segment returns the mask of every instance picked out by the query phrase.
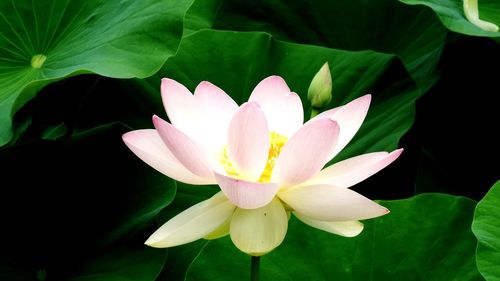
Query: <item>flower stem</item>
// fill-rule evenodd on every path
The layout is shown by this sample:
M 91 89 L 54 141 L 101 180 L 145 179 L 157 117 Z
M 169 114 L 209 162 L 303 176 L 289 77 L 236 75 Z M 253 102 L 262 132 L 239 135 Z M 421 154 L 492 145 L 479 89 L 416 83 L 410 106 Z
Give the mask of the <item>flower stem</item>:
M 250 280 L 253 281 L 259 281 L 260 277 L 260 256 L 252 256 L 251 259 L 251 276 Z
M 311 112 L 310 119 L 311 119 L 318 115 L 319 114 L 319 110 L 314 108 L 314 106 L 311 110 Z

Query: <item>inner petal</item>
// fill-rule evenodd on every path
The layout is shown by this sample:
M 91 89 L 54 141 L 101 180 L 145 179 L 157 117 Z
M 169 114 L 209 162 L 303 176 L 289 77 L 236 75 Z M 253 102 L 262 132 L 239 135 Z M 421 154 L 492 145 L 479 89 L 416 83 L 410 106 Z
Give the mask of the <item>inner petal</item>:
M 280 153 L 283 147 L 289 139 L 285 136 L 275 132 L 270 132 L 270 147 L 268 153 L 268 158 L 265 166 L 258 180 L 258 182 L 266 183 L 270 181 L 276 160 Z M 229 159 L 227 146 L 225 146 L 219 158 L 219 162 L 224 169 L 227 175 L 231 176 L 235 178 L 244 179 L 244 175 L 238 171 L 234 164 Z

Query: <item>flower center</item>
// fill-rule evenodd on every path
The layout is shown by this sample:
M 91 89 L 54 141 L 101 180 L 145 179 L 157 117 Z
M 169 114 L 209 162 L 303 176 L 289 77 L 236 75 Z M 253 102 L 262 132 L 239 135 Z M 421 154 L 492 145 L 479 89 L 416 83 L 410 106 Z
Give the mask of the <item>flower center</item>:
M 261 182 L 269 182 L 271 178 L 275 162 L 281 151 L 281 150 L 288 140 L 289 139 L 285 136 L 275 132 L 270 132 L 270 147 L 268 153 L 268 158 L 266 162 L 266 165 L 258 181 Z M 227 145 L 223 150 L 220 157 L 220 162 L 223 167 L 228 175 L 235 177 L 239 177 L 240 175 L 235 166 L 231 162 L 228 156 Z
M 41 54 L 36 54 L 38 55 L 34 55 L 31 60 L 31 67 L 37 69 L 41 68 L 46 60 L 48 58 L 45 55 Z

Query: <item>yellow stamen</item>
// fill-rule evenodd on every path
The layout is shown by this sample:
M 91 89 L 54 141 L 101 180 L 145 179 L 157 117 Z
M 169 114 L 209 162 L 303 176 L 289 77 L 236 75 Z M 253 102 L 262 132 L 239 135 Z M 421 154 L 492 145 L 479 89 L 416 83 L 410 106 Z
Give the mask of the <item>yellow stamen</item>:
M 268 154 L 268 158 L 264 169 L 258 181 L 261 182 L 269 182 L 271 178 L 275 162 L 281 151 L 281 150 L 286 143 L 288 139 L 287 137 L 275 132 L 270 132 L 270 146 Z M 220 162 L 223 167 L 228 175 L 235 177 L 239 177 L 240 175 L 235 166 L 231 162 L 228 155 L 227 145 L 223 150 L 219 159 Z

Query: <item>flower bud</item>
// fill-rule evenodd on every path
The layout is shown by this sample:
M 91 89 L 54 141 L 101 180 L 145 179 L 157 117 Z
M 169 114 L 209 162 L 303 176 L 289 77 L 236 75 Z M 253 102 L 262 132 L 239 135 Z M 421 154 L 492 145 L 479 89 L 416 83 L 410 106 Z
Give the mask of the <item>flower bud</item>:
M 331 74 L 329 68 L 328 62 L 326 62 L 316 74 L 312 80 L 308 90 L 308 98 L 311 103 L 312 107 L 317 109 L 325 107 L 331 100 L 332 96 L 332 81 Z

